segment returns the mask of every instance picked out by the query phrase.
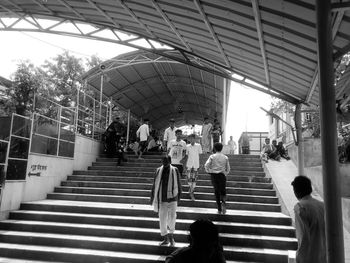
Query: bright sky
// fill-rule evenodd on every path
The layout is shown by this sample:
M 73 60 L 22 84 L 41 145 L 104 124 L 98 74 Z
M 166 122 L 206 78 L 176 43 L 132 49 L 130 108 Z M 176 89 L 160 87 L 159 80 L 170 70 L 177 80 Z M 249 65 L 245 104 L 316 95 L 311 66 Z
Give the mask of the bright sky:
M 131 48 L 115 44 L 79 38 L 61 36 L 52 34 L 34 33 L 8 32 L 0 32 L 1 45 L 0 52 L 0 76 L 10 78 L 11 74 L 16 71 L 18 61 L 27 59 L 37 66 L 40 66 L 45 60 L 56 56 L 66 50 L 77 57 L 88 58 L 92 55 L 95 54 L 104 60 L 112 58 L 122 53 L 132 51 Z M 269 110 L 270 102 L 270 96 L 252 89 L 243 87 L 240 85 L 232 82 L 231 87 L 230 99 L 228 111 L 226 130 L 227 141 L 231 134 L 236 142 L 243 131 L 255 131 L 264 132 L 268 131 L 268 116 L 258 107 L 263 107 Z

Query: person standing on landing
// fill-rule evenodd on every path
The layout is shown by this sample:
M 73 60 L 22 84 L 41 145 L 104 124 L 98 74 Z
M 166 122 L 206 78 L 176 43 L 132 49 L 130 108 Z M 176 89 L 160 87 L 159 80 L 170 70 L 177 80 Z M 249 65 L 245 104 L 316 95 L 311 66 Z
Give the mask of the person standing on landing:
M 164 140 L 163 138 L 164 145 L 164 149 L 168 149 L 168 143 L 171 141 L 176 139 L 176 137 L 175 133 L 176 129 L 174 125 L 175 124 L 175 120 L 174 119 L 170 119 L 169 121 L 170 125 L 171 126 L 167 128 L 164 133 Z
M 187 180 L 189 187 L 189 192 L 191 199 L 191 200 L 195 200 L 194 193 L 195 188 L 196 186 L 196 182 L 198 178 L 198 170 L 200 165 L 199 160 L 199 155 L 202 154 L 202 148 L 200 144 L 196 143 L 195 142 L 195 134 L 188 135 L 188 139 L 190 143 L 186 147 L 186 155 L 187 159 L 186 163 L 187 173 Z
M 324 203 L 316 199 L 311 196 L 312 190 L 311 180 L 305 176 L 296 176 L 292 183 L 295 196 L 298 200 L 298 203 L 294 206 L 295 220 L 296 236 L 298 240 L 298 248 L 296 254 L 296 263 L 309 263 L 313 262 L 322 263 L 327 263 L 326 246 L 325 224 L 324 213 Z
M 228 157 L 221 153 L 223 147 L 222 143 L 215 143 L 214 146 L 215 153 L 209 156 L 209 157 L 205 164 L 205 171 L 210 174 L 212 184 L 214 188 L 215 196 L 219 214 L 226 214 L 226 177 L 230 171 L 230 167 Z
M 158 212 L 159 218 L 159 224 L 160 228 L 161 236 L 163 240 L 160 244 L 162 246 L 168 245 L 175 246 L 174 234 L 176 221 L 176 216 L 177 204 L 180 199 L 181 193 L 181 186 L 180 177 L 178 169 L 170 164 L 170 156 L 166 156 L 162 158 L 162 167 L 157 168 L 151 193 L 151 197 L 150 202 L 155 212 Z
M 236 143 L 233 139 L 233 136 L 230 136 L 230 139 L 227 144 L 229 147 L 231 156 L 232 154 L 233 156 L 237 147 Z
M 171 165 L 177 167 L 181 177 L 183 173 L 183 162 L 185 157 L 186 151 L 186 143 L 181 139 L 182 135 L 182 130 L 178 129 L 175 131 L 176 139 L 177 140 L 173 140 L 168 143 L 168 146 L 167 150 L 168 154 L 171 158 Z
M 201 132 L 202 138 L 201 142 L 203 151 L 205 153 L 211 153 L 212 149 L 212 134 L 211 134 L 213 126 L 212 125 L 209 121 L 208 117 L 205 117 L 204 119 L 204 123 L 202 127 L 202 131 Z
M 139 156 L 138 159 L 142 159 L 142 155 L 145 150 L 147 146 L 147 141 L 150 134 L 149 129 L 149 121 L 148 119 L 144 119 L 144 123 L 140 126 L 136 133 L 136 134 L 140 141 L 139 143 L 138 156 Z

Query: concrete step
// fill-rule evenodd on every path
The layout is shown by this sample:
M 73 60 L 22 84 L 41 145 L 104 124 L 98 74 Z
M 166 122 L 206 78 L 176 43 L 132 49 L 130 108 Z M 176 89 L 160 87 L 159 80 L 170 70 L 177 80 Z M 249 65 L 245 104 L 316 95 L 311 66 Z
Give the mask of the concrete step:
M 18 244 L 6 243 L 0 242 L 0 254 L 5 255 L 10 258 L 21 258 L 25 259 L 29 258 L 32 260 L 49 260 L 49 262 L 55 261 L 72 262 L 97 263 L 107 263 L 105 262 L 114 263 L 122 262 L 129 263 L 163 263 L 165 259 L 164 256 L 148 254 L 129 253 L 117 252 L 106 250 L 83 249 L 64 247 L 59 246 L 57 247 L 51 246 L 23 244 Z
M 122 162 L 123 165 L 131 167 L 143 166 L 148 167 L 158 167 L 162 164 L 161 163 L 160 161 L 153 161 L 149 160 L 146 162 L 139 162 L 130 160 L 126 162 Z M 241 162 L 230 162 L 231 169 L 237 166 L 252 167 L 262 168 L 262 166 L 261 162 L 256 162 L 250 163 L 252 162 L 247 163 Z M 99 160 L 98 158 L 99 161 L 94 162 L 93 161 L 92 166 L 115 166 L 117 163 L 117 159 L 112 159 L 114 160 L 108 159 L 103 159 Z
M 75 170 L 73 171 L 73 175 L 79 175 L 83 174 L 90 175 L 116 175 L 135 174 L 152 173 L 154 176 L 155 171 L 136 171 L 120 170 L 117 166 L 115 170 L 110 169 L 106 170 L 100 170 L 102 169 L 83 171 L 85 170 Z M 230 170 L 230 175 L 239 175 L 252 176 L 256 176 L 265 177 L 265 173 L 263 172 L 240 171 L 238 171 L 232 170 L 231 172 Z
M 140 197 L 145 197 L 150 198 L 150 190 L 127 189 L 105 188 L 99 188 L 67 187 L 55 187 L 54 192 L 59 193 L 72 193 L 81 194 L 104 195 L 110 195 Z M 227 201 L 238 202 L 264 203 L 273 204 L 278 204 L 278 197 L 261 196 L 243 195 L 231 194 L 227 194 Z M 196 190 L 195 193 L 196 199 L 203 200 L 215 200 L 214 193 L 208 193 L 200 192 Z M 187 200 L 191 199 L 188 193 L 184 191 L 181 196 L 181 198 Z
M 96 214 L 105 215 L 117 215 L 141 217 L 150 217 L 157 216 L 150 205 L 116 203 L 96 202 L 78 201 L 54 200 L 46 199 L 46 200 L 27 202 L 22 203 L 20 208 L 24 210 L 33 210 L 57 212 L 78 213 Z M 258 211 L 236 210 L 228 210 L 226 215 L 217 214 L 217 209 L 196 207 L 197 208 L 185 207 L 179 206 L 177 212 L 177 218 L 184 219 L 196 220 L 200 218 L 208 219 L 212 221 L 241 222 L 258 224 L 279 225 L 291 226 L 291 218 L 279 212 L 266 212 Z
M 47 196 L 48 199 L 62 200 L 83 201 L 92 202 L 90 201 L 113 203 L 139 204 L 145 205 L 149 203 L 150 197 L 142 197 L 114 195 L 115 196 L 85 194 L 57 193 L 49 193 Z M 227 210 L 248 210 L 257 211 L 280 212 L 282 207 L 278 204 L 251 203 L 249 202 L 235 202 L 227 201 L 226 204 Z M 198 207 L 217 208 L 216 202 L 213 200 L 202 200 L 196 199 L 196 202 L 189 199 L 181 199 L 178 205 L 186 207 Z
M 100 235 L 87 235 L 81 228 L 78 234 L 70 233 L 66 234 L 60 233 L 24 231 L 4 230 L 0 230 L 0 242 L 37 245 L 60 246 L 79 248 L 98 249 L 102 250 L 108 247 L 109 250 L 114 251 L 159 254 L 164 256 L 170 253 L 175 249 L 168 247 L 159 246 L 160 237 L 158 228 L 153 228 L 121 227 L 117 226 L 112 229 L 113 235 L 106 236 Z M 249 235 L 222 233 L 220 235 L 220 242 L 225 246 L 237 246 L 259 248 L 270 248 L 288 250 L 296 249 L 297 245 L 297 238 L 281 237 L 273 237 L 257 235 Z M 177 247 L 185 247 L 188 241 L 188 231 L 178 230 L 173 234 L 177 243 Z
M 165 256 L 147 254 L 116 252 L 107 250 L 87 249 L 63 247 L 57 246 L 46 246 L 22 244 L 0 243 L 0 253 L 3 254 L 14 257 L 30 258 L 38 260 L 63 261 L 68 262 L 104 263 L 108 262 L 112 263 L 116 262 L 135 263 L 164 262 Z M 271 249 L 254 249 L 235 247 L 224 247 L 226 256 L 238 258 L 237 260 L 244 260 L 244 262 L 251 262 L 252 260 L 260 262 L 283 263 L 288 263 L 288 254 L 286 251 Z M 226 261 L 229 263 L 238 261 Z
M 91 175 L 69 175 L 66 180 L 73 180 L 92 181 L 113 182 L 117 182 L 118 180 L 113 176 Z M 271 178 L 265 177 L 244 176 L 234 175 L 229 175 L 226 177 L 228 181 L 238 181 L 247 182 L 266 183 L 271 183 Z M 137 177 L 154 178 L 154 174 L 144 173 L 146 174 L 133 174 L 132 177 Z M 209 174 L 200 174 L 199 172 L 198 178 L 202 180 L 206 179 L 210 179 L 208 175 Z
M 125 182 L 102 182 L 92 181 L 94 182 L 88 181 L 74 181 L 68 180 L 70 181 L 65 181 L 61 182 L 61 186 L 78 187 L 106 188 L 131 189 L 147 190 L 150 191 L 152 187 L 152 183 L 146 184 L 133 183 Z M 276 194 L 275 190 L 271 189 L 263 189 L 247 188 L 227 187 L 226 190 L 227 194 L 239 194 L 248 195 L 271 196 L 275 196 Z M 203 192 L 213 192 L 213 187 L 210 185 L 205 186 L 197 185 L 196 187 L 196 191 Z M 188 191 L 188 184 L 183 184 L 182 188 L 185 192 Z
M 23 231 L 54 232 L 56 228 L 58 233 L 70 233 L 75 234 L 79 233 L 80 229 L 87 235 L 99 235 L 108 237 L 114 235 L 112 230 L 115 226 L 126 227 L 136 227 L 153 228 L 157 229 L 159 225 L 159 220 L 156 214 L 153 214 L 153 217 L 140 217 L 134 216 L 112 215 L 74 213 L 58 212 L 26 210 L 20 210 L 11 212 L 8 220 L 0 221 L 0 229 Z M 286 237 L 295 237 L 295 229 L 291 226 L 259 224 L 240 222 L 213 221 L 218 228 L 220 233 L 228 233 L 258 235 Z M 176 229 L 187 231 L 193 220 L 184 219 L 178 218 L 176 224 Z
M 250 182 L 234 181 L 227 181 L 226 184 L 227 187 L 245 188 L 264 189 L 273 189 L 273 184 L 271 183 Z M 122 182 L 127 183 L 127 182 L 131 182 L 140 184 L 152 184 L 154 180 L 152 177 L 143 177 L 123 176 L 113 176 L 114 181 L 109 183 L 113 189 L 115 184 Z M 197 181 L 197 185 L 200 186 L 212 186 L 212 184 L 208 177 L 204 179 L 198 179 Z M 181 179 L 181 183 L 182 185 L 186 185 L 187 184 L 187 180 L 185 179 Z
M 130 166 L 126 165 L 119 166 L 113 165 L 115 166 L 90 166 L 89 165 L 88 170 L 97 170 L 102 171 L 106 170 L 111 171 L 129 171 L 138 172 L 142 171 L 147 172 L 155 172 L 157 167 L 148 167 L 142 166 L 134 167 Z M 262 173 L 263 173 L 263 169 L 254 167 L 253 168 L 247 167 L 236 167 L 232 169 L 232 172 L 237 172 L 235 173 L 243 172 Z M 199 169 L 200 172 L 205 173 L 205 170 L 202 168 Z
M 93 163 L 93 165 L 88 167 L 88 170 L 121 170 L 142 171 L 150 171 L 154 172 L 159 166 L 160 165 L 152 165 L 148 164 L 148 165 L 144 164 L 136 165 L 131 165 L 128 163 L 123 163 L 123 165 L 119 166 L 118 167 L 116 163 L 106 163 L 103 162 L 99 163 Z M 246 171 L 259 172 L 263 172 L 263 168 L 261 167 L 252 167 L 242 166 L 242 164 L 239 165 L 241 166 L 235 166 L 231 168 L 235 170 L 236 171 Z M 204 172 L 204 168 L 201 167 L 199 170 L 203 172 Z
M 125 164 L 130 164 L 134 165 L 135 164 L 148 164 L 152 165 L 159 166 L 163 163 L 161 163 L 161 158 L 157 159 L 153 158 L 154 159 L 140 159 L 142 160 L 135 158 L 128 158 L 127 162 L 122 162 Z M 229 159 L 230 166 L 235 166 L 241 164 L 245 166 L 253 166 L 262 167 L 262 164 L 260 159 L 256 160 L 231 160 Z M 104 162 L 117 164 L 118 159 L 116 158 L 110 158 L 100 157 L 96 159 L 97 164 L 98 163 L 104 163 Z M 204 164 L 205 163 L 207 159 L 203 159 L 199 161 Z

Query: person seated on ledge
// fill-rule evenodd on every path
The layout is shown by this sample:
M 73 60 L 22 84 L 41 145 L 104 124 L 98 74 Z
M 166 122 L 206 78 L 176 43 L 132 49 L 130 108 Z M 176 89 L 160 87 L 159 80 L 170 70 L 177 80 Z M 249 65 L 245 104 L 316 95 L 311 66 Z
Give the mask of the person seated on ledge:
M 278 143 L 278 144 L 276 148 L 277 149 L 277 153 L 283 158 L 287 160 L 290 160 L 290 158 L 287 151 L 283 145 L 283 142 L 281 141 L 279 142 Z
M 276 145 L 277 147 L 277 141 L 275 140 L 271 141 L 273 142 L 272 146 L 270 143 L 270 139 L 268 138 L 265 139 L 265 144 L 263 145 L 262 150 L 260 155 L 261 159 L 267 163 L 269 158 L 275 160 L 280 161 L 280 156 L 277 152 Z

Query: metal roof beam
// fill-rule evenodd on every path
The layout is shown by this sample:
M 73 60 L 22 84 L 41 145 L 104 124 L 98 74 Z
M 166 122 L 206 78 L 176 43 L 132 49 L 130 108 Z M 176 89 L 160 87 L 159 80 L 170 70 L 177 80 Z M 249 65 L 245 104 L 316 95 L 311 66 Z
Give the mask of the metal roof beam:
M 261 19 L 259 7 L 259 4 L 257 0 L 252 0 L 252 4 L 253 10 L 258 36 L 260 48 L 264 66 L 266 81 L 267 85 L 270 85 L 270 76 L 268 66 L 266 53 L 265 49 L 265 45 L 263 37 L 263 33 L 262 28 Z
M 197 105 L 200 105 L 198 98 L 197 93 L 194 86 L 192 78 L 192 74 L 191 73 L 188 65 L 186 65 L 187 70 L 190 78 L 191 85 L 193 92 L 195 95 L 197 103 Z M 202 113 L 201 107 L 200 109 L 199 107 L 202 118 L 204 118 L 203 111 Z
M 232 67 L 230 63 L 218 38 L 213 28 L 204 11 L 201 5 L 198 0 L 193 0 L 198 10 L 206 25 L 213 39 L 220 51 L 221 55 L 222 55 L 226 65 L 227 66 L 231 68 Z
M 67 4 L 65 0 L 57 0 L 69 10 L 75 14 L 80 18 L 85 21 L 86 20 L 84 16 L 83 16 L 69 5 L 70 4 Z
M 157 38 L 151 31 L 136 15 L 126 4 L 127 3 L 123 0 L 116 0 L 130 15 L 141 27 L 145 29 L 148 34 L 153 38 L 157 39 Z
M 52 11 L 52 10 L 48 8 L 43 4 L 39 1 L 37 0 L 30 0 L 33 2 L 43 9 L 50 13 L 52 15 L 56 14 Z
M 122 94 L 133 88 L 133 86 L 138 84 L 139 82 L 143 82 L 147 80 L 156 79 L 154 78 L 158 78 L 161 76 L 154 76 L 143 79 L 141 79 L 132 83 L 130 83 L 130 85 L 125 86 L 120 90 L 110 95 L 113 96 L 117 96 Z M 207 84 L 197 80 L 195 81 L 200 82 L 201 85 L 196 85 L 193 83 L 192 85 L 195 87 L 200 87 L 214 89 L 214 87 L 210 86 Z M 170 84 L 172 84 L 187 85 L 187 83 L 183 83 L 178 81 L 168 81 L 165 83 Z M 163 79 L 165 77 L 175 77 L 178 79 L 187 79 L 187 77 L 183 77 L 174 75 L 163 75 Z
M 348 2 L 340 2 L 332 3 L 331 6 L 331 12 L 345 11 L 350 10 L 350 1 L 346 1 Z
M 93 7 L 103 16 L 114 25 L 118 28 L 123 28 L 118 24 L 109 16 L 108 15 L 107 13 L 95 4 L 96 3 L 90 0 L 85 0 Z
M 333 22 L 332 31 L 332 40 L 334 40 L 339 29 L 341 21 L 342 21 L 344 15 L 344 11 L 340 11 L 334 15 L 336 16 Z M 316 86 L 318 82 L 319 77 L 318 76 L 318 68 L 316 68 L 312 79 L 311 86 L 305 100 L 306 103 L 309 103 L 316 88 Z
M 186 49 L 191 51 L 192 50 L 191 48 L 184 39 L 182 35 L 181 35 L 173 24 L 162 9 L 161 8 L 158 3 L 154 0 L 152 0 L 152 4 L 154 7 L 158 12 L 171 29 L 176 35 L 182 43 L 186 48 Z

